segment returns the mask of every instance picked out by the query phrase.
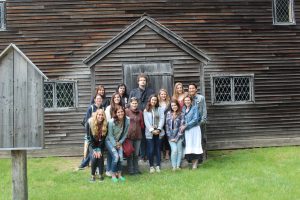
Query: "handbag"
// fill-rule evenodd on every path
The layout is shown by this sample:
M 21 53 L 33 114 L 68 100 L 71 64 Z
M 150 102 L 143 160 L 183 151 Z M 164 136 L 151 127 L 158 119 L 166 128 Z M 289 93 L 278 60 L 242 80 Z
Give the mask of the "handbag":
M 128 157 L 131 156 L 131 155 L 135 150 L 130 140 L 131 139 L 126 138 L 122 144 L 123 153 L 124 157 Z M 125 124 L 125 117 L 124 119 L 122 132 L 120 138 L 120 139 L 122 138 L 124 134 Z
M 131 155 L 135 150 L 130 140 L 131 139 L 126 138 L 123 143 L 122 145 L 123 151 L 124 158 L 125 157 L 130 157 Z

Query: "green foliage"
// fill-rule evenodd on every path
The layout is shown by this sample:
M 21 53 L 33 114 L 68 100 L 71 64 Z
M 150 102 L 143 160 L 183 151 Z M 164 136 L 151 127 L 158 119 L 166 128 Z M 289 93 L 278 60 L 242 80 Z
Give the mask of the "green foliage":
M 194 171 L 186 169 L 174 172 L 169 169 L 163 169 L 160 174 L 149 174 L 148 171 L 139 176 L 126 176 L 126 183 L 112 183 L 110 179 L 106 177 L 104 182 L 99 182 L 91 183 L 88 181 L 90 177 L 89 170 L 74 172 L 74 168 L 79 162 L 79 158 L 32 158 L 28 159 L 28 173 L 29 199 L 115 199 L 119 198 L 124 199 L 140 199 L 144 200 L 153 199 L 216 199 L 220 200 L 261 199 L 283 199 L 292 200 L 300 199 L 300 147 L 284 147 L 280 148 L 263 148 L 228 151 L 213 151 L 209 152 L 209 160 L 204 163 L 200 168 Z M 10 159 L 0 159 L 0 199 L 11 199 L 11 166 Z

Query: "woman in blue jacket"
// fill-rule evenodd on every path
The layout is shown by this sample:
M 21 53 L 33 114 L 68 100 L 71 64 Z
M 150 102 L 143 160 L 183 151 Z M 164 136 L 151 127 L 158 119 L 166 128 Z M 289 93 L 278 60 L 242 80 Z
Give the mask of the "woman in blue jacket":
M 121 181 L 125 181 L 125 179 L 122 175 L 121 173 L 122 169 L 122 165 L 121 163 L 123 159 L 123 152 L 122 145 L 126 138 L 128 134 L 128 130 L 130 122 L 129 118 L 125 116 L 125 111 L 123 107 L 119 106 L 115 109 L 114 113 L 114 117 L 110 120 L 108 122 L 108 135 L 106 139 L 106 146 L 109 152 L 112 157 L 112 164 L 111 168 L 112 172 L 112 181 L 115 182 Z
M 181 162 L 183 150 L 182 146 L 183 138 L 183 133 L 182 131 L 185 124 L 184 115 L 181 111 L 179 102 L 175 99 L 174 98 L 171 102 L 171 110 L 167 112 L 166 121 L 166 132 L 171 149 L 171 162 L 173 170 L 174 172 L 176 169 L 180 169 Z
M 183 126 L 181 130 L 185 130 L 185 145 L 186 143 L 185 150 L 185 157 L 187 160 L 189 164 L 190 168 L 196 169 L 197 168 L 198 160 L 202 158 L 202 154 L 203 152 L 201 142 L 201 130 L 198 122 L 199 122 L 199 112 L 197 107 L 192 105 L 192 97 L 187 95 L 184 99 L 184 106 L 182 111 L 185 117 L 185 126 Z
M 159 172 L 160 172 L 161 153 L 160 151 L 161 141 L 165 133 L 163 128 L 164 124 L 164 111 L 160 106 L 159 108 L 158 97 L 155 95 L 151 95 L 148 100 L 146 107 L 143 113 L 144 118 L 145 130 L 145 135 L 147 143 L 147 153 L 149 161 L 150 167 L 150 173 Z M 156 157 L 156 168 L 154 168 L 154 154 Z

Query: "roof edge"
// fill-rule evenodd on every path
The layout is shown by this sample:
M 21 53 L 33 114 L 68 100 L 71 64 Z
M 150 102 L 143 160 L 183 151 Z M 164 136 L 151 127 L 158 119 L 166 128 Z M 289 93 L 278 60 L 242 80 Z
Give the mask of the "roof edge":
M 48 80 L 48 77 L 33 63 L 19 48 L 14 44 L 12 43 L 6 47 L 1 53 L 0 56 L 0 60 L 9 50 L 9 49 L 13 48 L 15 50 L 20 54 L 21 54 L 21 56 L 35 68 L 40 74 L 42 76 L 47 80 Z
M 187 53 L 196 59 L 207 64 L 210 60 L 206 53 L 200 50 L 189 42 L 170 30 L 166 27 L 147 15 L 143 15 L 137 20 L 132 23 L 110 40 L 92 53 L 88 57 L 83 60 L 83 63 L 91 67 L 116 48 L 123 43 L 130 37 L 135 33 L 145 26 L 147 26 L 154 31 Z M 112 46 L 114 47 L 109 50 L 108 48 Z

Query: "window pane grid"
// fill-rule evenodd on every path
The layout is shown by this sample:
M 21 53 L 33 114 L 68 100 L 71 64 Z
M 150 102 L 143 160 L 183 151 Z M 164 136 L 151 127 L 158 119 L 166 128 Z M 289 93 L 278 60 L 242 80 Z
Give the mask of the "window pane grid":
M 72 107 L 74 106 L 73 95 L 73 84 L 71 83 L 57 83 L 56 88 L 56 89 L 57 107 L 61 108 L 62 107 Z
M 275 17 L 275 23 L 294 23 L 293 5 L 293 0 L 273 0 Z
M 4 15 L 5 17 L 4 12 L 4 2 L 0 2 L 0 29 L 4 29 Z
M 231 101 L 231 82 L 229 77 L 217 77 L 219 78 L 215 78 L 215 96 L 216 102 Z
M 213 77 L 213 97 L 214 103 L 233 103 L 252 102 L 253 100 L 252 90 L 251 87 L 253 86 L 252 81 L 251 82 L 252 78 L 251 76 L 231 76 L 227 77 L 223 76 L 218 76 L 220 77 Z
M 75 107 L 75 83 L 73 82 L 48 82 L 44 83 L 44 107 L 47 108 L 66 108 Z
M 234 78 L 234 100 L 237 101 L 250 101 L 250 82 L 249 78 L 245 77 L 237 77 L 239 78 Z
M 44 107 L 47 108 L 52 108 L 54 104 L 53 99 L 53 92 L 54 92 L 53 90 L 54 86 L 53 88 L 53 83 L 44 83 Z

